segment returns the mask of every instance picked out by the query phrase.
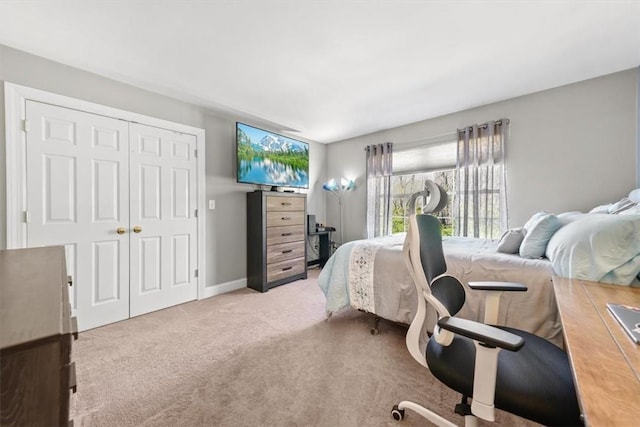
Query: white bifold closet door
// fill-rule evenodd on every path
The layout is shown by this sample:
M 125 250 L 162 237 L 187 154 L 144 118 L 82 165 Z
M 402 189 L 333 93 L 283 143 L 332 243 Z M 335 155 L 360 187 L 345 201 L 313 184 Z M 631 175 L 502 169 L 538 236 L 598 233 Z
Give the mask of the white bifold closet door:
M 177 133 L 153 127 L 131 123 L 130 128 L 130 186 L 131 190 L 130 220 L 132 232 L 130 236 L 130 299 L 131 317 L 197 298 L 197 289 L 195 277 L 197 231 L 196 206 L 197 197 L 195 147 L 195 136 Z
M 26 101 L 26 118 L 28 125 L 26 149 L 27 187 L 27 246 L 64 245 L 66 249 L 68 273 L 75 278 L 70 298 L 81 331 L 194 299 L 197 295 L 197 281 L 195 277 L 197 230 L 195 215 L 196 194 L 194 153 L 195 137 L 139 124 L 33 101 Z

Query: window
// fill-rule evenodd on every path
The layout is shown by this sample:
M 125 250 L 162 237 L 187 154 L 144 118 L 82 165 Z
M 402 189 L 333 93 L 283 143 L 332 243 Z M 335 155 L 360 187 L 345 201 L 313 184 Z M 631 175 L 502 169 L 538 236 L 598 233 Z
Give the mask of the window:
M 392 221 L 392 232 L 395 233 L 407 231 L 408 218 L 411 213 L 407 211 L 409 200 L 412 194 L 424 190 L 424 181 L 430 180 L 441 186 L 447 192 L 449 200 L 445 208 L 436 214 L 443 224 L 443 235 L 452 236 L 453 226 L 453 214 L 452 210 L 454 191 L 455 187 L 454 183 L 455 169 L 444 170 L 393 175 L 391 179 L 391 199 Z M 416 202 L 416 211 L 419 212 L 424 203 L 424 199 L 420 198 Z
M 453 199 L 455 191 L 454 179 L 457 156 L 457 150 L 456 133 L 436 138 L 430 138 L 414 144 L 398 144 L 394 146 L 393 157 L 393 175 L 391 179 L 391 199 L 392 233 L 405 232 L 411 212 L 407 212 L 408 204 L 412 194 L 424 190 L 424 184 L 426 180 L 430 180 L 441 186 L 447 193 L 449 199 L 446 208 L 435 214 L 441 219 L 443 226 L 443 235 L 452 235 L 453 227 Z M 416 202 L 416 208 L 419 212 L 425 201 L 420 198 Z

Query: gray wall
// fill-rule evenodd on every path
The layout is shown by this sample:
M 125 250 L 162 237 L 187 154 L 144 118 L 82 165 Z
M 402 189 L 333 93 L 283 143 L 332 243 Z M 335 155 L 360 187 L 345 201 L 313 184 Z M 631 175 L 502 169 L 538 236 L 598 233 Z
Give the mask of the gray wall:
M 327 155 L 327 177 L 345 175 L 357 179 L 357 189 L 345 197 L 345 241 L 365 237 L 366 188 L 365 183 L 365 154 L 363 150 L 366 145 L 388 141 L 399 143 L 418 140 L 454 132 L 459 127 L 505 117 L 511 119 L 511 133 L 507 148 L 508 202 L 511 227 L 522 225 L 535 212 L 543 209 L 556 213 L 572 210 L 588 210 L 596 205 L 618 200 L 636 187 L 637 147 L 640 143 L 638 134 L 638 69 L 621 72 L 456 113 L 343 141 L 329 145 Z M 330 222 L 338 223 L 338 204 L 328 199 L 327 208 Z
M 251 124 L 253 119 L 239 116 L 223 116 L 218 113 L 58 63 L 4 46 L 0 44 L 0 81 L 7 81 L 133 112 L 206 129 L 206 198 L 216 200 L 216 210 L 207 210 L 206 223 L 206 245 L 207 275 L 205 279 L 208 286 L 226 283 L 246 277 L 246 193 L 255 190 L 254 186 L 235 183 L 235 120 Z M 321 190 L 321 184 L 325 179 L 326 145 L 310 142 L 310 188 L 308 194 L 308 207 L 310 212 L 315 213 L 321 218 L 325 217 L 325 194 Z M 0 204 L 0 248 L 6 248 L 5 139 L 4 120 L 0 120 Z M 0 84 L 0 117 L 4 117 L 4 89 Z
M 640 67 L 638 67 L 637 70 L 636 91 L 637 95 L 637 107 L 636 111 L 637 117 L 637 127 L 636 136 L 637 140 L 636 157 L 636 187 L 640 189 Z

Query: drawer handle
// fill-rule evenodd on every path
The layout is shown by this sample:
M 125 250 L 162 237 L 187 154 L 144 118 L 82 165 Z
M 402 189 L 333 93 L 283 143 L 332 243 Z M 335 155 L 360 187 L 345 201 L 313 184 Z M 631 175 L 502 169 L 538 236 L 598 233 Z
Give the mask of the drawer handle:
M 294 251 L 291 249 L 287 250 L 282 251 L 283 254 L 290 253 Z
M 73 316 L 75 317 L 71 317 L 70 322 L 71 320 L 71 333 L 75 341 L 76 340 L 77 340 L 79 336 L 78 332 L 77 317 Z
M 291 217 L 281 217 L 281 220 L 285 221 L 287 220 L 291 220 Z
M 72 362 L 68 367 L 69 377 L 68 375 L 69 381 L 69 388 L 73 391 L 71 392 L 76 393 L 77 389 L 76 377 L 76 373 L 75 362 Z
M 290 233 L 281 233 L 282 236 L 289 236 L 293 234 L 294 233 L 288 232 Z
M 284 206 L 288 206 L 292 204 L 291 202 L 282 202 L 281 205 Z
M 282 272 L 283 271 L 291 270 L 293 267 L 291 266 L 287 266 L 289 267 L 282 268 Z

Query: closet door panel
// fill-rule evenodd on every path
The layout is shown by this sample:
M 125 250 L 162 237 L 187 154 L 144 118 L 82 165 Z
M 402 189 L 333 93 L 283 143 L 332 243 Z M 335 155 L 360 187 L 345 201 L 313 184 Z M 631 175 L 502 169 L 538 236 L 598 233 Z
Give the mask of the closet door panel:
M 71 289 L 71 303 L 78 320 L 78 329 L 83 330 L 128 318 L 129 312 L 129 235 L 126 231 L 129 221 L 128 124 L 123 121 L 34 101 L 26 101 L 26 118 L 28 125 L 26 150 L 27 170 L 27 210 L 29 214 L 27 226 L 27 247 L 64 245 L 67 253 L 67 270 L 73 277 L 74 285 Z M 116 233 L 119 228 L 125 229 L 124 235 Z
M 130 130 L 131 206 L 130 214 L 132 231 L 131 238 L 131 285 L 130 289 L 131 317 L 195 299 L 197 295 L 196 261 L 197 257 L 197 220 L 195 211 L 197 204 L 195 136 L 177 133 L 164 129 L 131 123 Z M 153 252 L 144 248 L 151 241 L 155 242 Z M 155 283 L 149 277 L 160 278 Z

